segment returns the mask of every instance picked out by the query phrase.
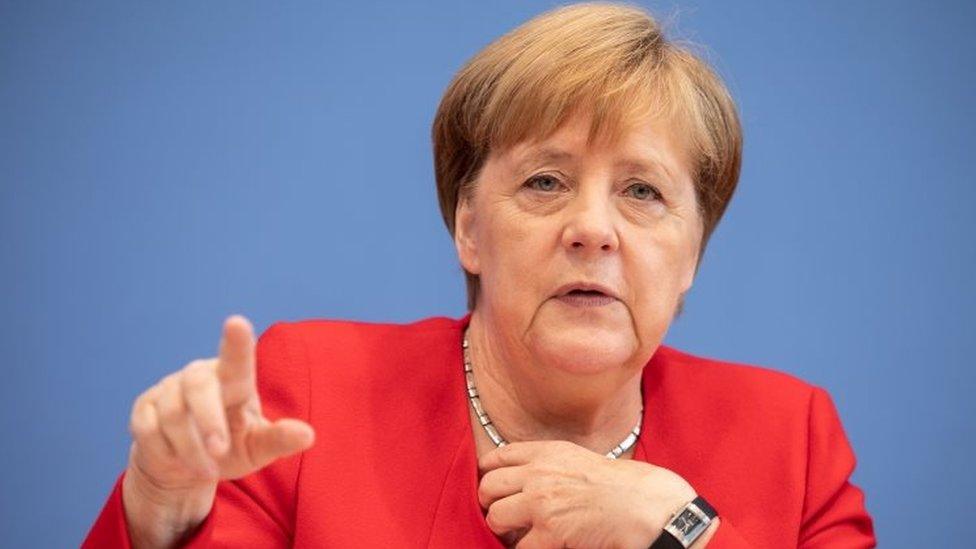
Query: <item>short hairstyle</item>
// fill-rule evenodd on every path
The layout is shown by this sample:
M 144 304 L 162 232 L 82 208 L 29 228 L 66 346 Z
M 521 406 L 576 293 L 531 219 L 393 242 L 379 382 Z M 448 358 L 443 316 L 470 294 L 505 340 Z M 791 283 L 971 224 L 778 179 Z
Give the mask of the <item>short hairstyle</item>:
M 699 266 L 706 244 L 726 208 L 737 185 L 741 164 L 742 132 L 735 104 L 723 83 L 707 63 L 686 48 L 667 40 L 655 18 L 636 6 L 610 3 L 584 3 L 561 7 L 539 15 L 492 42 L 469 60 L 456 74 L 443 95 L 432 125 L 433 152 L 439 205 L 449 232 L 454 235 L 457 200 L 467 195 L 491 150 L 504 150 L 527 139 L 545 139 L 582 107 L 592 113 L 588 139 L 617 137 L 648 115 L 667 121 L 689 147 L 688 155 L 703 232 L 698 259 Z M 469 309 L 474 309 L 479 292 L 479 277 L 466 271 Z

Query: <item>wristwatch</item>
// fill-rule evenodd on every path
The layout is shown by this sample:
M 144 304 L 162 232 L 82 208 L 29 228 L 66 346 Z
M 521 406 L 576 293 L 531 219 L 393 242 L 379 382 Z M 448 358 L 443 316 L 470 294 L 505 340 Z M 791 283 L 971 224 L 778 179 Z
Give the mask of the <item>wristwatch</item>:
M 695 541 L 708 527 L 717 515 L 717 511 L 701 496 L 697 496 L 694 500 L 688 503 L 672 515 L 661 534 L 650 547 L 650 549 L 688 549 Z

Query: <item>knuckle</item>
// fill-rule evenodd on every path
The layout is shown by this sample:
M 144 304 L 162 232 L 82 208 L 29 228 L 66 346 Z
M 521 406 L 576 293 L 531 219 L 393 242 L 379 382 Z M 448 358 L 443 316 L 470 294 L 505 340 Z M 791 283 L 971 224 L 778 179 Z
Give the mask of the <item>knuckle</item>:
M 210 434 L 215 432 L 221 435 L 224 431 L 221 419 L 219 414 L 199 411 L 193 414 L 193 420 L 197 427 L 201 440 L 201 444 L 205 443 L 203 439 Z
M 133 414 L 130 420 L 129 430 L 133 438 L 140 439 L 151 435 L 155 430 L 153 425 L 151 424 L 144 411 L 142 411 Z
M 537 510 L 544 524 L 550 525 L 556 516 L 560 515 L 560 511 L 563 506 L 563 502 L 553 493 L 549 491 L 542 491 L 537 498 Z
M 183 390 L 189 392 L 198 391 L 206 387 L 211 381 L 212 375 L 208 368 L 196 368 L 195 369 L 187 370 L 181 378 L 181 386 Z
M 150 408 L 152 405 L 155 394 L 151 388 L 140 395 L 134 402 L 130 415 L 130 431 L 135 437 L 137 434 L 144 434 L 151 430 L 152 425 L 150 422 Z
M 182 370 L 176 372 L 172 372 L 163 377 L 158 384 L 160 391 L 164 391 L 174 385 L 179 383 L 179 378 L 182 374 Z
M 486 522 L 491 530 L 496 531 L 500 526 L 498 520 L 497 511 L 495 510 L 495 506 L 491 506 L 488 510 L 486 517 Z
M 147 390 L 141 394 L 134 400 L 131 412 L 131 416 L 133 417 L 142 410 L 148 405 L 150 404 L 152 396 L 151 394 L 151 390 Z
M 181 371 L 183 374 L 187 374 L 200 371 L 207 367 L 207 359 L 194 359 L 185 365 Z
M 183 415 L 174 407 L 161 407 L 159 411 L 159 416 L 161 422 L 170 426 L 179 422 Z
M 161 419 L 166 422 L 175 422 L 181 420 L 185 415 L 185 407 L 182 399 L 180 393 L 170 393 L 167 397 L 161 398 L 157 403 L 158 414 Z
M 530 501 L 535 504 L 539 504 L 544 503 L 547 498 L 548 491 L 545 486 L 545 482 L 541 481 L 541 479 L 535 478 L 527 481 L 524 486 L 523 491 Z
M 478 486 L 478 491 L 477 493 L 480 504 L 484 507 L 489 500 L 490 495 L 485 485 L 484 481 Z

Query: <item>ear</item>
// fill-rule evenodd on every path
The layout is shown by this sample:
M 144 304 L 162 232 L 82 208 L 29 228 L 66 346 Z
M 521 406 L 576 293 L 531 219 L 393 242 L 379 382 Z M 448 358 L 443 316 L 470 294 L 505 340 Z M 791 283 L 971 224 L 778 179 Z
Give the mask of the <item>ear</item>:
M 454 240 L 459 260 L 465 271 L 474 275 L 480 275 L 480 266 L 475 228 L 475 219 L 473 203 L 473 199 L 468 193 L 462 193 L 456 207 Z

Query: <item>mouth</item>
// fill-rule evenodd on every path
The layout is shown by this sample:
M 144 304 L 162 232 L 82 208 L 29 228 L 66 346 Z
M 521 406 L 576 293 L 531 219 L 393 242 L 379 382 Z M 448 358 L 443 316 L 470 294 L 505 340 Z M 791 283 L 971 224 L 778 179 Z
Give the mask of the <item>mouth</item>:
M 602 285 L 589 283 L 574 283 L 563 286 L 559 289 L 554 296 L 559 302 L 575 307 L 596 307 L 609 305 L 619 299 L 612 290 Z

